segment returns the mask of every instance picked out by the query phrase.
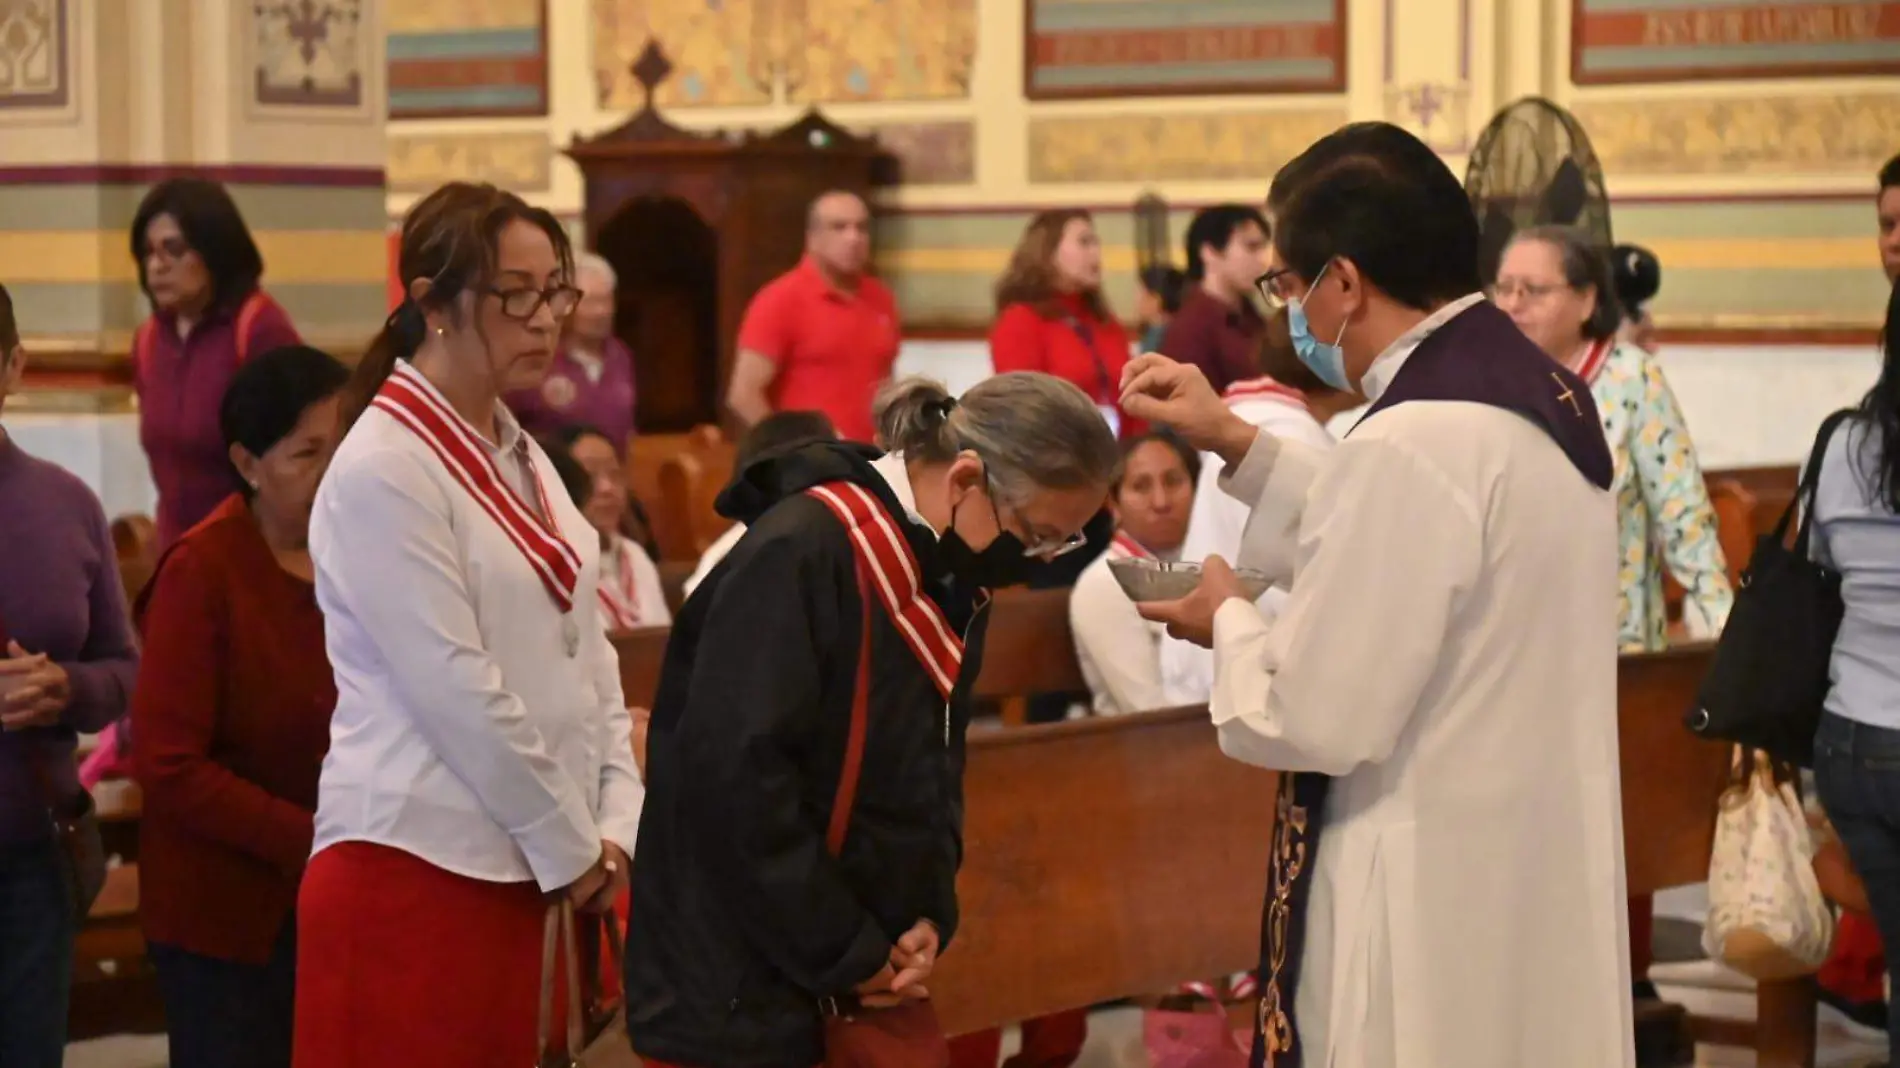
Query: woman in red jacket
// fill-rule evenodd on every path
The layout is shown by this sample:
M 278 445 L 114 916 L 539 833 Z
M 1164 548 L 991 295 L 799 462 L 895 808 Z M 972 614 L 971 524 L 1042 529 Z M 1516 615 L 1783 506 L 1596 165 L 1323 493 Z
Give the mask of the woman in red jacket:
M 319 772 L 328 744 L 335 693 L 307 544 L 311 504 L 338 437 L 338 402 L 348 372 L 332 358 L 310 347 L 288 346 L 260 355 L 237 370 L 221 402 L 220 423 L 240 490 L 169 548 L 138 608 L 146 648 L 132 703 L 134 753 L 143 795 L 140 914 L 165 1006 L 172 1068 L 289 1068 L 296 957 L 293 908 L 311 845 Z
M 1095 400 L 1114 431 L 1124 440 L 1146 431 L 1121 414 L 1118 406 L 1120 375 L 1131 354 L 1129 335 L 1111 314 L 1101 294 L 1101 247 L 1089 212 L 1080 208 L 1041 211 L 1030 220 L 996 289 L 997 318 L 989 337 L 994 372 L 1037 371 L 1070 381 Z

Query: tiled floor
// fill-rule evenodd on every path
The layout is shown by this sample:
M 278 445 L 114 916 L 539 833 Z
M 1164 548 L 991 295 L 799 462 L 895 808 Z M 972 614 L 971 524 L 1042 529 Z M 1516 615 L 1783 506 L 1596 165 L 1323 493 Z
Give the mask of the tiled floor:
M 1749 981 L 1705 961 L 1657 965 L 1651 974 L 1664 996 L 1698 1013 L 1746 1018 L 1753 1012 L 1753 995 Z M 1138 1010 L 1116 1009 L 1093 1015 L 1088 1045 L 1076 1068 L 1147 1068 L 1141 1046 L 1141 1017 Z M 65 1068 L 166 1068 L 164 1039 L 120 1037 L 71 1046 Z M 1824 1008 L 1818 1062 L 1819 1068 L 1858 1068 L 1878 1059 L 1885 1052 L 1882 1037 L 1854 1027 Z M 1657 916 L 1700 923 L 1708 904 L 1700 888 L 1691 888 L 1658 897 Z M 1697 1068 L 1753 1068 L 1754 1056 L 1746 1051 L 1705 1047 L 1698 1050 Z

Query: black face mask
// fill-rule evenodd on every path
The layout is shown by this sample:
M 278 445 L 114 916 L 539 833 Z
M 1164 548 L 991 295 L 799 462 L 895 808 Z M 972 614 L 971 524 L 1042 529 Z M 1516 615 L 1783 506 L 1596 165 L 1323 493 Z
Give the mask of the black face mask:
M 1025 546 L 1017 536 L 1002 529 L 1000 517 L 997 522 L 999 533 L 989 546 L 980 551 L 972 549 L 954 528 L 955 510 L 953 506 L 951 522 L 939 540 L 939 550 L 946 565 L 958 580 L 985 589 L 997 589 L 1027 582 L 1033 562 L 1025 554 Z

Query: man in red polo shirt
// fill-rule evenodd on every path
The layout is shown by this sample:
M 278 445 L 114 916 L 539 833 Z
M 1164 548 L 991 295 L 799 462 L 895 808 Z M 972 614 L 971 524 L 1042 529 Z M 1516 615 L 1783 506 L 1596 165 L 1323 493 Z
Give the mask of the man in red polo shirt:
M 890 375 L 897 356 L 900 335 L 894 298 L 886 286 L 866 273 L 870 250 L 869 213 L 864 201 L 851 192 L 835 191 L 819 195 L 808 211 L 805 256 L 796 267 L 764 286 L 751 302 L 741 326 L 727 396 L 729 408 L 748 428 L 776 411 L 805 410 L 824 412 L 844 439 L 870 443 L 874 434 L 870 410 L 875 392 Z

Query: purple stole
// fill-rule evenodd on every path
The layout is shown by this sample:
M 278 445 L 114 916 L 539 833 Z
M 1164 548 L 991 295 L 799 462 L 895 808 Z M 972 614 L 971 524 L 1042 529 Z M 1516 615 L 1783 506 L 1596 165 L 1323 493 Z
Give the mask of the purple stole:
M 1561 448 L 1581 476 L 1606 491 L 1612 483 L 1612 460 L 1588 383 L 1543 352 L 1488 300 L 1463 310 L 1423 339 L 1355 428 L 1387 408 L 1410 401 L 1452 401 L 1484 404 L 1513 411 L 1539 427 Z M 1304 1050 L 1294 1021 L 1294 997 L 1304 951 L 1306 911 L 1331 779 L 1315 773 L 1281 773 L 1276 805 L 1276 822 L 1263 920 L 1259 1002 L 1252 1062 L 1253 1068 L 1302 1068 Z

